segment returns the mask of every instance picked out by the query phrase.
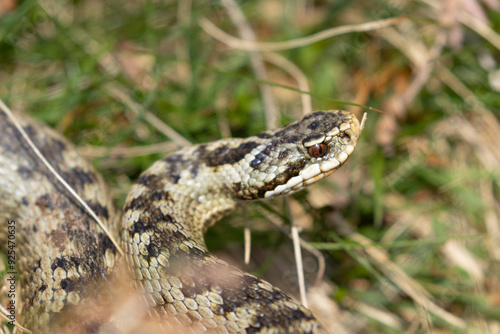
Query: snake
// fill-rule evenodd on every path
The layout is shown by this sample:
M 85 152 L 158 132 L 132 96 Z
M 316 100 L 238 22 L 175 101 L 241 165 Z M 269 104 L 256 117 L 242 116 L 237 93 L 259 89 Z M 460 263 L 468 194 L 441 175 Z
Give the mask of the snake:
M 41 161 L 8 115 L 1 110 L 0 119 L 0 245 L 5 250 L 10 239 L 7 226 L 15 225 L 15 271 L 18 275 L 22 307 L 16 304 L 16 320 L 25 327 L 37 333 L 117 333 L 136 332 L 130 320 L 148 319 L 157 329 L 149 332 L 180 333 L 327 333 L 311 311 L 269 283 L 219 259 L 208 251 L 204 241 L 204 234 L 209 227 L 245 202 L 291 194 L 331 174 L 344 164 L 355 148 L 361 129 L 358 119 L 348 111 L 331 110 L 314 112 L 279 129 L 265 131 L 249 138 L 230 138 L 186 147 L 154 163 L 140 175 L 129 192 L 122 210 L 117 210 L 103 178 L 78 152 L 74 145 L 50 127 L 23 114 L 16 113 L 17 122 L 54 169 L 81 197 L 104 224 L 110 234 L 120 242 L 124 255 L 120 255 L 110 238 L 68 190 Z M 110 311 L 112 305 L 124 292 L 114 293 L 117 284 L 138 295 L 134 307 L 142 309 L 131 314 Z

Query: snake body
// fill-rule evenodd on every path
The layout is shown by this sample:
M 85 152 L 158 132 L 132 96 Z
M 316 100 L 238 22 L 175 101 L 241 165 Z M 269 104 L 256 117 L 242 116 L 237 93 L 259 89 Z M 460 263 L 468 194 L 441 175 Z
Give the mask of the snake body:
M 56 169 L 90 206 L 113 234 L 120 237 L 134 288 L 138 290 L 147 304 L 150 316 L 160 322 L 164 332 L 202 333 L 324 333 L 321 327 L 310 311 L 267 282 L 227 264 L 208 252 L 202 235 L 214 222 L 233 210 L 243 201 L 276 197 L 294 192 L 332 173 L 342 165 L 354 150 L 360 131 L 357 118 L 346 111 L 318 111 L 277 130 L 267 131 L 245 139 L 231 138 L 185 148 L 155 163 L 141 175 L 132 188 L 125 202 L 121 223 L 101 177 L 92 167 L 77 155 L 74 147 L 61 136 L 44 125 L 22 116 L 18 116 L 25 130 Z M 0 114 L 0 218 L 17 221 L 18 267 L 23 288 L 23 323 L 26 327 L 43 331 L 78 329 L 82 332 L 120 332 L 120 319 L 81 315 L 81 307 L 92 309 L 106 302 L 106 293 L 117 272 L 118 255 L 112 243 L 32 152 L 5 114 Z M 6 243 L 6 232 L 1 226 L 0 241 L 3 248 Z

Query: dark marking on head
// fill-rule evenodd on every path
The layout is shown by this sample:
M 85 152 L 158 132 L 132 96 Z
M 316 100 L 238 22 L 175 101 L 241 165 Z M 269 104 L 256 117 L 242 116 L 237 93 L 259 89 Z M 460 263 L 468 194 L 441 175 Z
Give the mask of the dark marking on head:
M 319 122 L 317 121 L 313 121 L 315 122 L 310 123 L 308 127 L 311 130 L 316 130 L 318 128 L 319 124 Z
M 197 175 L 199 171 L 199 169 L 197 165 L 195 164 L 191 164 L 193 165 L 188 166 L 188 169 L 191 173 L 191 178 L 195 178 Z
M 263 152 L 267 150 L 266 149 L 268 149 L 268 147 L 266 147 L 264 151 L 263 151 L 259 153 L 256 156 L 255 154 L 255 158 L 262 161 L 266 159 L 267 158 L 268 158 L 267 152 L 265 153 Z
M 224 312 L 227 313 L 232 312 L 236 312 L 237 307 L 239 307 L 241 303 L 236 302 L 231 300 L 227 298 L 228 294 L 230 296 L 232 295 L 230 293 L 226 293 L 226 298 L 224 299 L 224 303 L 222 306 Z
M 320 116 L 325 115 L 325 112 L 323 111 L 317 111 L 312 113 L 311 113 L 305 116 L 302 120 L 307 120 L 313 117 L 317 117 Z
M 282 136 L 282 142 L 285 143 L 297 143 L 295 142 L 299 141 L 300 136 L 293 134 L 292 134 L 288 136 Z
M 50 136 L 48 136 L 46 140 L 44 140 L 38 136 L 36 131 L 32 126 L 28 126 L 24 129 L 32 139 L 34 139 L 43 156 L 50 161 L 55 165 L 58 165 L 54 162 L 63 162 L 63 153 L 67 148 L 67 144 L 61 139 Z

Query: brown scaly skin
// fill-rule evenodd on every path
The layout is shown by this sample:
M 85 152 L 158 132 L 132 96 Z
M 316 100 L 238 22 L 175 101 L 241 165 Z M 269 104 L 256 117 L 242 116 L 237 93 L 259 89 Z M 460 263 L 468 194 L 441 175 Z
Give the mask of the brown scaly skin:
M 109 278 L 115 263 L 116 249 L 90 216 L 77 204 L 73 198 L 49 172 L 34 154 L 4 113 L 0 113 L 0 247 L 7 248 L 7 221 L 15 220 L 16 230 L 15 234 L 17 271 L 19 273 L 23 294 L 22 298 L 24 324 L 31 329 L 46 329 L 56 314 L 69 306 L 78 304 L 88 299 L 95 300 L 103 290 L 97 287 Z M 21 115 L 17 115 L 25 130 L 46 158 L 67 181 L 83 198 L 109 228 L 117 234 L 118 216 L 101 177 L 88 163 L 78 156 L 75 147 L 65 140 L 62 136 L 46 126 Z M 20 320 L 19 312 L 16 318 Z
M 229 139 L 187 148 L 159 161 L 144 172 L 130 192 L 124 207 L 121 238 L 126 257 L 137 287 L 150 307 L 149 312 L 155 319 L 161 319 L 163 329 L 187 333 L 324 333 L 319 324 L 308 310 L 268 283 L 227 264 L 207 252 L 203 239 L 204 231 L 217 220 L 235 208 L 241 201 L 272 197 L 294 192 L 330 174 L 343 164 L 355 147 L 360 130 L 357 118 L 346 112 L 315 112 L 281 129 L 267 132 L 245 139 Z M 7 119 L 0 112 L 0 131 L 5 134 L 0 141 L 0 218 L 19 221 L 19 245 L 23 244 L 23 259 L 18 268 L 27 287 L 24 298 L 26 327 L 46 330 L 56 322 L 56 315 L 86 300 L 99 300 L 103 285 L 107 284 L 115 267 L 115 249 L 93 222 L 36 159 Z M 37 144 L 87 202 L 93 206 L 112 231 L 116 231 L 114 212 L 100 176 L 77 156 L 73 147 L 58 135 L 41 125 L 30 124 L 29 131 Z M 89 332 L 101 327 L 102 323 L 82 324 Z M 0 243 L 5 244 L 5 230 L 0 230 Z M 29 245 L 20 239 L 30 239 Z

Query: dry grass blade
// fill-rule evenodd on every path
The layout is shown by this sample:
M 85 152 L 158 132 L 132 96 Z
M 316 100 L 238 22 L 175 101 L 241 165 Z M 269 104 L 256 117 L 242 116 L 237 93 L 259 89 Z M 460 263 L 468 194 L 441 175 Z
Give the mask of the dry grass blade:
M 308 93 L 310 89 L 307 78 L 301 70 L 294 64 L 284 57 L 279 54 L 272 52 L 266 52 L 263 56 L 265 60 L 281 68 L 290 74 L 296 81 L 298 85 L 299 90 L 307 93 L 301 93 L 301 97 L 303 113 L 304 115 L 312 112 L 312 103 L 310 95 Z M 257 78 L 261 75 L 268 76 L 264 73 L 261 73 L 261 66 L 260 63 L 258 67 L 253 67 L 257 70 L 255 71 Z M 231 47 L 231 42 L 225 36 L 220 39 L 221 43 L 222 42 Z M 268 124 L 273 123 L 277 121 L 273 121 L 268 118 Z M 255 40 L 255 37 L 252 31 L 252 40 Z M 254 57 L 254 53 L 250 53 L 250 57 Z M 256 61 L 260 61 L 260 58 Z M 276 123 L 273 127 L 276 127 Z M 268 128 L 272 128 L 269 125 Z M 266 111 L 268 110 L 266 107 Z
M 110 95 L 125 105 L 138 116 L 142 116 L 145 120 L 159 131 L 176 143 L 179 147 L 186 146 L 191 146 L 192 144 L 186 139 L 152 113 L 149 111 L 144 109 L 141 105 L 134 101 L 121 89 L 115 85 L 108 85 L 107 89 Z
M 244 230 L 244 262 L 246 266 L 250 263 L 251 253 L 251 231 L 250 222 L 248 218 L 246 207 L 242 207 L 243 213 L 243 215 L 245 223 Z
M 299 237 L 300 245 L 306 250 L 315 256 L 318 262 L 318 269 L 315 281 L 315 285 L 319 284 L 324 275 L 325 269 L 325 261 L 324 257 L 321 252 L 314 248 L 310 245 L 304 240 Z M 257 212 L 258 212 L 264 217 L 276 228 L 291 239 L 293 238 L 290 232 L 282 226 L 282 223 L 279 217 L 266 211 L 262 208 L 258 206 L 254 206 Z
M 475 117 L 468 119 L 462 116 L 460 122 L 463 126 L 463 133 L 459 133 L 465 140 L 469 141 L 475 145 L 476 149 L 475 153 L 482 162 L 484 166 L 491 169 L 500 167 L 500 147 L 496 143 L 496 139 L 500 130 L 500 124 L 496 117 L 491 112 L 475 95 L 468 87 L 464 84 L 451 72 L 443 66 L 437 67 L 439 79 L 459 95 L 468 104 L 475 110 Z M 465 136 L 466 131 L 469 135 Z
M 388 29 L 381 34 L 389 41 L 400 48 L 415 65 L 415 67 L 413 79 L 404 93 L 399 96 L 400 103 L 394 104 L 402 108 L 410 104 L 421 90 L 428 80 L 435 66 L 435 60 L 441 53 L 446 43 L 446 33 L 444 29 L 440 29 L 437 33 L 434 44 L 428 51 L 423 43 L 409 39 L 402 35 L 394 29 Z M 398 114 L 402 111 L 393 111 Z
M 288 41 L 278 42 L 270 42 L 266 43 L 260 42 L 253 42 L 242 40 L 228 34 L 221 30 L 214 24 L 206 18 L 202 18 L 199 22 L 199 25 L 211 36 L 233 48 L 248 51 L 258 51 L 262 52 L 275 51 L 279 51 L 302 47 L 326 39 L 343 34 L 355 32 L 364 32 L 383 28 L 400 23 L 408 19 L 401 17 L 397 17 L 388 19 L 375 21 L 361 24 L 346 25 L 339 27 L 328 29 L 317 33 L 310 36 Z
M 459 19 L 462 23 L 470 28 L 476 32 L 476 33 L 484 38 L 497 48 L 500 51 L 500 35 L 485 24 L 474 18 L 469 14 L 463 11 L 459 12 Z
M 58 180 L 73 196 L 85 209 L 97 223 L 102 230 L 103 230 L 120 254 L 123 256 L 123 251 L 109 231 L 96 214 L 88 205 L 71 187 L 43 156 L 21 125 L 17 120 L 11 111 L 4 103 L 0 98 L 0 109 L 4 111 L 8 116 L 31 148 L 37 156 L 42 162 L 49 170 Z
M 246 19 L 243 13 L 235 0 L 224 0 L 220 2 L 226 9 L 230 18 L 236 26 L 241 36 L 245 42 L 254 43 L 256 39 L 255 34 Z M 268 129 L 276 128 L 279 124 L 279 114 L 273 94 L 269 86 L 265 84 L 259 84 L 259 87 L 263 101 L 266 118 L 266 125 Z M 268 81 L 268 75 L 261 55 L 257 52 L 250 52 L 249 55 L 252 67 L 256 77 L 261 81 Z
M 357 301 L 354 304 L 353 308 L 359 312 L 381 323 L 382 323 L 386 326 L 399 331 L 403 331 L 403 323 L 400 318 L 396 316 L 388 311 L 379 309 L 371 305 Z
M 289 197 L 285 197 L 285 203 L 287 214 L 290 220 L 292 241 L 293 241 L 294 253 L 296 266 L 296 270 L 298 281 L 299 290 L 301 301 L 304 306 L 308 307 L 305 284 L 304 273 L 303 262 L 300 244 L 300 240 L 298 227 L 295 223 L 291 210 Z
M 293 63 L 284 57 L 277 53 L 272 52 L 264 53 L 264 58 L 268 61 L 281 68 L 288 72 L 296 81 L 298 85 L 299 90 L 307 93 L 300 93 L 302 104 L 302 109 L 304 115 L 312 112 L 312 102 L 311 97 L 308 93 L 310 89 L 307 78 L 303 72 Z
M 301 301 L 305 307 L 309 307 L 308 305 L 305 286 L 305 281 L 304 277 L 302 256 L 301 254 L 300 239 L 297 225 L 292 225 L 291 230 L 291 234 L 294 248 L 294 252 L 296 265 L 299 289 Z
M 493 45 L 500 51 L 500 35 L 489 27 L 489 26 L 477 19 L 467 12 L 463 5 L 461 6 L 456 14 L 456 16 L 460 22 L 467 26 L 488 41 Z M 441 10 L 441 6 L 443 6 L 443 3 L 434 1 L 426 0 L 420 0 L 424 3 L 436 10 Z
M 244 231 L 244 261 L 245 265 L 248 265 L 250 263 L 251 251 L 251 230 L 249 226 L 245 226 Z
M 366 254 L 367 254 L 375 265 L 383 272 L 385 277 L 389 279 L 414 300 L 418 304 L 422 306 L 426 310 L 432 313 L 448 323 L 458 328 L 462 329 L 466 329 L 466 324 L 463 320 L 452 314 L 446 311 L 431 301 L 428 292 L 410 277 L 395 264 L 390 261 L 386 251 L 379 247 L 374 246 L 370 240 L 356 232 L 350 235 L 353 240 L 364 246 Z
M 6 308 L 2 305 L 0 305 L 0 318 L 4 320 L 4 321 L 8 323 L 12 320 L 7 317 L 7 316 L 11 314 L 5 309 Z M 20 325 L 16 320 L 14 323 L 15 329 L 23 333 L 32 333 L 32 331 Z

